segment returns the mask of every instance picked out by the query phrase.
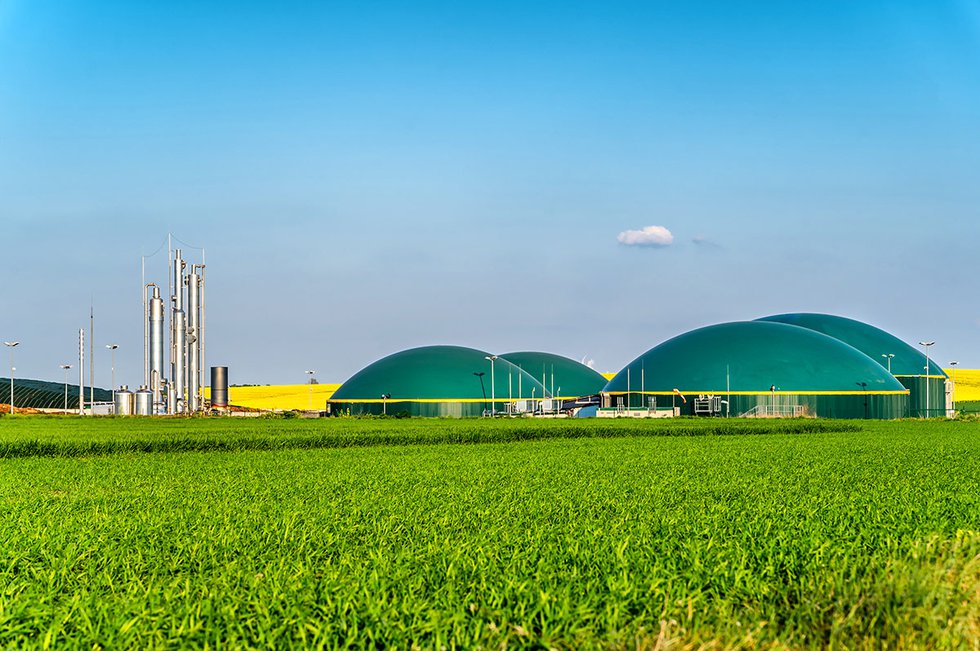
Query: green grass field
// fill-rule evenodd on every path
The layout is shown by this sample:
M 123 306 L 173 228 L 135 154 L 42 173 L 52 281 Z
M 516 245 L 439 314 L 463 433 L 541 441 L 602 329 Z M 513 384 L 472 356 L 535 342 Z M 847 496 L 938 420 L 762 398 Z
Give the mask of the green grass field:
M 977 422 L 675 421 L 167 420 L 95 420 L 5 417 L 0 426 L 0 646 L 103 647 L 244 647 L 547 648 L 766 647 L 975 648 L 980 639 L 980 427 Z

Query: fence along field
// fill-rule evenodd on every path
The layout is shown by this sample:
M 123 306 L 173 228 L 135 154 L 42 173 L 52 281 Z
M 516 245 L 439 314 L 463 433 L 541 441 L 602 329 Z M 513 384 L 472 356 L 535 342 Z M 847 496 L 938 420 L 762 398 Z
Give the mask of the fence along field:
M 282 449 L 172 452 L 163 444 L 143 452 L 110 445 L 97 454 L 77 454 L 84 442 L 205 441 L 235 434 L 239 422 L 183 420 L 183 428 L 131 430 L 132 421 L 107 420 L 77 431 L 78 419 L 0 418 L 0 441 L 12 446 L 41 441 L 66 443 L 61 457 L 23 455 L 0 459 L 0 586 L 0 644 L 115 646 L 391 646 L 400 648 L 547 647 L 654 647 L 659 641 L 726 646 L 973 647 L 980 641 L 980 504 L 977 424 L 966 422 L 864 423 L 779 434 L 777 421 L 717 430 L 718 423 L 620 424 L 621 431 L 595 430 L 601 437 L 561 437 L 559 422 L 522 429 L 496 422 L 469 421 L 451 435 L 470 444 L 439 442 L 458 422 L 329 421 L 318 434 L 362 442 L 359 447 L 307 449 L 301 444 L 311 423 L 279 420 L 251 421 L 243 440 L 287 440 Z M 388 440 L 371 437 L 390 426 Z

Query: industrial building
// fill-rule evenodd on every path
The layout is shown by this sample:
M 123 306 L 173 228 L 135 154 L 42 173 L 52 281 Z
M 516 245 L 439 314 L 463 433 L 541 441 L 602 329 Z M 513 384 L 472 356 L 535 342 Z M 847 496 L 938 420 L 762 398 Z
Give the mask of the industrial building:
M 631 362 L 603 387 L 601 415 L 813 416 L 841 418 L 897 418 L 908 414 L 909 391 L 881 365 L 857 349 L 828 335 L 798 326 L 766 321 L 727 323 L 705 327 L 675 337 L 651 349 Z
M 852 346 L 879 363 L 901 383 L 910 393 L 907 413 L 902 415 L 911 417 L 942 416 L 952 410 L 952 385 L 947 375 L 940 366 L 928 358 L 928 342 L 923 342 L 925 353 L 883 330 L 859 321 L 839 316 L 811 313 L 792 313 L 764 317 L 758 321 L 776 322 L 799 326 L 828 335 Z
M 341 385 L 327 402 L 330 413 L 371 414 L 405 414 L 413 416 L 451 416 L 455 417 L 478 416 L 489 413 L 525 413 L 551 408 L 550 394 L 539 380 L 502 357 L 471 348 L 455 346 L 429 346 L 406 350 L 390 355 L 367 366 Z

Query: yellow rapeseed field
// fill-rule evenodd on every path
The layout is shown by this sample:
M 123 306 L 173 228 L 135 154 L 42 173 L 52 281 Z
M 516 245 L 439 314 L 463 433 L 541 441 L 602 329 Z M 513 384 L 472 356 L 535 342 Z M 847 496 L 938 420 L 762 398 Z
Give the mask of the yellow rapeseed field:
M 340 384 L 332 383 L 328 384 L 309 384 L 229 387 L 229 401 L 230 405 L 267 410 L 307 410 L 311 409 L 321 411 L 325 409 L 326 400 L 339 388 Z M 205 397 L 210 399 L 210 389 L 205 387 Z
M 976 401 L 980 400 L 980 369 L 972 369 L 946 368 L 945 371 L 954 381 L 955 385 L 955 394 L 954 399 L 957 401 Z

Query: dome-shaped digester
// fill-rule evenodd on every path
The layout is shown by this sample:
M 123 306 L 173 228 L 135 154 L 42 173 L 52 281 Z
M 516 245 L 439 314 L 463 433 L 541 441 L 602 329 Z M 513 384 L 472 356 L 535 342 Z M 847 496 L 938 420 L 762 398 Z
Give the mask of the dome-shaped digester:
M 924 352 L 883 330 L 865 323 L 840 316 L 812 313 L 791 313 L 764 317 L 758 321 L 776 322 L 799 326 L 831 336 L 858 349 L 887 369 L 910 391 L 908 416 L 924 416 L 927 411 L 934 416 L 943 416 L 951 405 L 951 388 L 947 388 L 948 377 L 941 367 L 930 359 L 926 373 L 926 357 Z
M 540 382 L 559 400 L 567 400 L 598 395 L 608 381 L 601 374 L 584 364 L 560 355 L 542 352 L 526 352 L 507 353 L 500 356 L 527 372 Z
M 871 358 L 839 340 L 805 328 L 778 323 L 756 321 L 728 323 L 705 327 L 677 336 L 644 353 L 616 375 L 603 390 L 607 408 L 677 408 L 682 413 L 695 413 L 706 405 L 722 405 L 706 412 L 721 415 L 803 415 L 846 418 L 891 418 L 904 416 L 908 392 L 897 380 Z
M 478 416 L 490 410 L 499 413 L 531 410 L 535 402 L 549 395 L 538 380 L 501 357 L 471 348 L 452 346 L 430 346 L 406 350 L 390 355 L 367 366 L 341 385 L 327 402 L 332 413 L 349 412 L 353 414 L 407 414 L 415 416 Z

